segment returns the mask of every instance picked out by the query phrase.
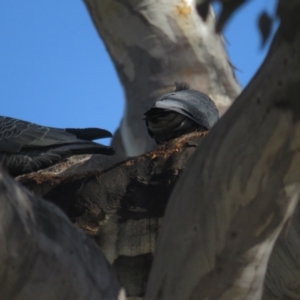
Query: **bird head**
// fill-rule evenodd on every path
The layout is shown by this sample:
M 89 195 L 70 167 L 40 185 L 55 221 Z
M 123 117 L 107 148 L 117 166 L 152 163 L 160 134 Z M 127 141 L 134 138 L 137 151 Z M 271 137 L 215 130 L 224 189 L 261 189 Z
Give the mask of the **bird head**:
M 161 96 L 145 114 L 145 119 L 149 134 L 160 144 L 178 136 L 195 131 L 201 131 L 210 130 L 212 127 L 219 119 L 219 114 L 215 104 L 207 95 L 199 91 L 195 90 L 189 88 L 188 84 L 184 83 L 175 83 L 176 87 L 175 91 Z

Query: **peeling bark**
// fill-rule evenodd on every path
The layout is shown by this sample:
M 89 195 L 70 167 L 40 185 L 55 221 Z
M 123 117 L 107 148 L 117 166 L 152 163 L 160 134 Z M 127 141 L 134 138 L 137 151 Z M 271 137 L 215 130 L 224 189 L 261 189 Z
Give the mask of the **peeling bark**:
M 74 223 L 93 236 L 108 260 L 114 267 L 128 296 L 143 296 L 144 294 L 153 258 L 158 232 L 161 226 L 161 221 L 170 194 L 184 166 L 206 134 L 202 132 L 196 132 L 171 141 L 155 150 L 146 154 L 124 161 L 99 155 L 93 155 L 90 159 L 71 167 L 67 164 L 63 163 L 60 170 L 67 167 L 65 171 L 59 174 L 50 169 L 22 176 L 17 179 L 38 195 L 58 205 L 69 217 Z
M 215 16 L 211 8 L 207 21 L 203 22 L 197 13 L 194 1 L 176 0 L 150 1 L 116 0 L 84 0 L 96 27 L 105 44 L 114 63 L 126 94 L 126 106 L 125 113 L 119 129 L 113 140 L 113 145 L 119 154 L 130 156 L 138 155 L 154 148 L 154 142 L 148 136 L 142 116 L 159 96 L 174 89 L 174 81 L 185 81 L 193 88 L 208 94 L 216 103 L 221 113 L 223 113 L 240 92 L 240 87 L 235 76 L 225 49 L 222 36 L 215 33 Z

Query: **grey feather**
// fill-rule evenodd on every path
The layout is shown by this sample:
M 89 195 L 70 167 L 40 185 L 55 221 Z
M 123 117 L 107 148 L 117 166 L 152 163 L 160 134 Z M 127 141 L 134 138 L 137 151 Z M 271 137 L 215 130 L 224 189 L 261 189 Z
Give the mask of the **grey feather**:
M 43 126 L 8 117 L 0 117 L 0 163 L 5 168 L 13 175 L 18 175 L 38 170 L 52 165 L 60 161 L 66 157 L 75 154 L 82 154 L 99 153 L 109 155 L 114 153 L 113 148 L 93 142 L 92 140 L 112 136 L 110 132 L 106 130 L 95 128 L 74 129 L 72 128 L 62 129 Z
M 204 93 L 190 89 L 188 85 L 183 83 L 176 83 L 176 89 L 174 92 L 166 94 L 159 98 L 149 110 L 145 114 L 145 119 L 149 134 L 155 139 L 158 144 L 160 144 L 169 140 L 190 132 L 197 131 L 203 131 L 210 130 L 214 124 L 218 121 L 219 117 L 218 111 L 213 101 Z

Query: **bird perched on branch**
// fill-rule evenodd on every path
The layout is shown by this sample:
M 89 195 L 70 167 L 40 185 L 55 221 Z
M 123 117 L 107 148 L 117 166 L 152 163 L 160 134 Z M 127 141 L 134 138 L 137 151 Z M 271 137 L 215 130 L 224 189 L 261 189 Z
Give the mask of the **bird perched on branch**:
M 0 117 L 0 163 L 11 175 L 15 176 L 39 170 L 48 167 L 57 163 L 63 159 L 74 154 L 88 154 L 97 153 L 109 155 L 114 153 L 113 148 L 93 142 L 94 139 L 112 137 L 112 134 L 107 130 L 96 128 L 91 128 L 77 129 L 71 128 L 61 129 L 43 126 L 8 117 Z
M 184 83 L 175 83 L 176 87 L 174 92 L 166 94 L 159 98 L 149 110 L 145 114 L 145 120 L 149 135 L 159 144 L 163 143 L 180 136 L 195 131 L 207 131 L 218 121 L 219 117 L 218 111 L 214 103 L 206 94 L 189 88 L 188 84 Z

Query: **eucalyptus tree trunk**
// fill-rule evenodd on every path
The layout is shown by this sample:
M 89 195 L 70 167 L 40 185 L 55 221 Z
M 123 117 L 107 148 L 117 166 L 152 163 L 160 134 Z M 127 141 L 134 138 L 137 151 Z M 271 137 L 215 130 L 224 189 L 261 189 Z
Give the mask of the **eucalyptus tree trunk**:
M 141 122 L 142 115 L 155 98 L 173 87 L 173 81 L 185 81 L 211 95 L 221 110 L 226 108 L 240 91 L 224 49 L 222 38 L 214 33 L 214 17 L 211 10 L 206 24 L 196 14 L 193 2 L 181 1 L 141 1 L 85 0 L 94 21 L 107 46 L 118 71 L 127 95 L 127 110 L 114 143 L 122 156 L 109 158 L 99 155 L 74 157 L 48 169 L 15 178 L 35 193 L 60 207 L 76 225 L 91 235 L 100 246 L 106 258 L 92 240 L 72 225 L 57 207 L 38 199 L 0 172 L 0 237 L 2 246 L 0 252 L 0 283 L 1 299 L 125 299 L 124 292 L 115 276 L 115 270 L 129 296 L 133 299 L 213 299 L 217 300 L 261 299 L 300 299 L 300 219 L 298 201 L 300 193 L 300 40 L 299 1 L 280 1 L 279 14 L 281 23 L 266 60 L 249 85 L 209 133 L 193 133 L 169 142 L 146 154 L 123 161 L 123 155 L 133 155 L 151 149 L 151 144 Z M 224 6 L 245 2 L 242 0 L 223 0 Z M 197 0 L 203 4 L 209 1 Z
M 159 238 L 145 299 L 260 299 L 263 293 L 264 280 L 269 262 L 264 299 L 300 299 L 299 256 L 299 214 L 296 215 L 293 225 L 289 225 L 300 195 L 300 83 L 300 25 L 293 36 L 287 37 L 282 27 L 279 29 L 266 60 L 252 81 L 224 116 L 214 127 L 189 161 L 170 198 Z M 281 237 L 275 246 L 272 258 L 269 263 L 270 256 L 277 238 L 284 226 L 286 238 Z
M 240 87 L 235 76 L 224 46 L 223 37 L 215 32 L 215 16 L 212 10 L 204 23 L 197 13 L 194 1 L 176 0 L 163 0 L 157 1 L 145 0 L 141 1 L 129 0 L 84 0 L 96 27 L 114 63 L 125 92 L 126 100 L 126 109 L 120 127 L 113 140 L 113 145 L 119 154 L 134 156 L 148 151 L 154 147 L 154 143 L 148 136 L 143 119 L 143 114 L 159 96 L 174 89 L 174 81 L 185 81 L 193 88 L 209 94 L 216 103 L 221 113 L 223 113 L 240 92 Z

